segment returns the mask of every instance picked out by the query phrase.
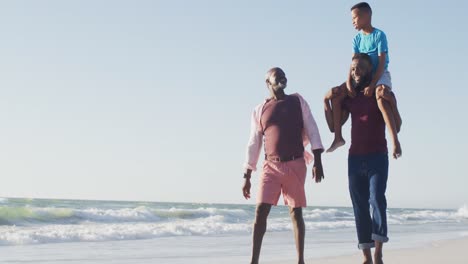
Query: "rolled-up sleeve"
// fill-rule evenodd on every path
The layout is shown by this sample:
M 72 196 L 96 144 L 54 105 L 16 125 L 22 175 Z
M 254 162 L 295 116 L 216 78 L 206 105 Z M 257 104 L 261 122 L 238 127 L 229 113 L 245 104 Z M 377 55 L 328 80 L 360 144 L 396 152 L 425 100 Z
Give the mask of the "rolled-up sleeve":
M 263 138 L 263 134 L 260 128 L 259 121 L 259 111 L 261 111 L 261 106 L 257 106 L 254 110 L 252 114 L 251 119 L 250 131 L 249 140 L 247 146 L 246 156 L 246 160 L 244 164 L 244 169 L 249 169 L 253 171 L 256 171 L 259 158 L 261 150 Z
M 302 112 L 303 116 L 304 131 L 304 135 L 311 145 L 311 149 L 312 151 L 318 149 L 324 149 L 318 127 L 309 107 L 308 103 L 300 96 L 299 96 L 301 103 Z

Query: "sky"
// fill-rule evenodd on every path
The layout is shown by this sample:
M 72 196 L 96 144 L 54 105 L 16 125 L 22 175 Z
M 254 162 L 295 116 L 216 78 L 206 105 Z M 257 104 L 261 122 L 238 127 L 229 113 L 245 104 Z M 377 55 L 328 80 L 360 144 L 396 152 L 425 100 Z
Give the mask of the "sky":
M 328 89 L 344 81 L 351 61 L 353 36 L 357 33 L 352 26 L 350 10 L 355 1 L 222 1 L 210 0 L 122 1 L 116 0 L 44 1 L 20 1 L 0 1 L 0 197 L 56 198 L 174 202 L 255 204 L 255 199 L 245 201 L 241 192 L 243 168 L 251 110 L 268 95 L 263 78 L 268 68 L 282 66 L 288 77 L 287 93 L 300 92 L 309 103 L 326 147 L 331 143 L 333 136 L 327 129 L 323 111 L 323 96 Z M 395 1 L 369 1 L 373 9 L 373 25 L 385 31 L 389 42 L 389 68 L 403 121 L 400 137 L 404 157 L 391 161 L 387 193 L 388 207 L 457 208 L 468 203 L 467 142 L 462 136 L 468 134 L 466 119 L 468 94 L 463 82 L 468 70 L 467 2 L 455 0 L 439 1 Z M 325 181 L 319 184 L 312 182 L 310 170 L 306 186 L 308 202 L 310 206 L 351 206 L 347 185 L 347 157 L 350 138 L 350 124 L 343 128 L 347 146 L 323 157 Z M 255 172 L 252 182 L 253 197 L 257 192 L 259 172 Z

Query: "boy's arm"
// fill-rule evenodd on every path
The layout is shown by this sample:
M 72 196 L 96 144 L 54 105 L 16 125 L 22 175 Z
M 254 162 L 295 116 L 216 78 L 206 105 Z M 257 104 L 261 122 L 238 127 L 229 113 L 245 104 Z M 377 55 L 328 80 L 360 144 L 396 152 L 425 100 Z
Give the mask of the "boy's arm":
M 381 77 L 385 70 L 386 59 L 387 55 L 385 52 L 383 52 L 379 54 L 379 63 L 375 74 L 374 75 L 372 80 L 368 87 L 364 90 L 364 94 L 367 96 L 372 96 L 375 90 L 377 82 L 379 81 Z
M 384 32 L 378 32 L 376 41 L 378 56 L 378 64 L 372 80 L 369 86 L 365 89 L 364 94 L 367 96 L 372 96 L 374 92 L 377 84 L 384 72 L 388 54 L 388 45 L 387 38 Z

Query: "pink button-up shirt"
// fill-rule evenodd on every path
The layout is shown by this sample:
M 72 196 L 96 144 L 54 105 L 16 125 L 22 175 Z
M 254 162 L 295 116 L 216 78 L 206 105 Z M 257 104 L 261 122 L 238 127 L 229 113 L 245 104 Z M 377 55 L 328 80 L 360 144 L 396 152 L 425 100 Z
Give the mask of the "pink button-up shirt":
M 247 147 L 246 160 L 244 167 L 245 169 L 256 170 L 261 150 L 263 139 L 263 132 L 260 125 L 261 116 L 263 107 L 267 101 L 267 100 L 257 106 L 256 106 L 252 114 L 250 135 Z M 324 149 L 321 140 L 320 134 L 316 123 L 310 110 L 308 103 L 304 100 L 302 96 L 297 93 L 291 95 L 299 98 L 301 105 L 303 121 L 303 130 L 302 134 L 304 147 L 306 147 L 310 142 L 312 151 L 318 149 Z M 309 152 L 305 151 L 304 156 L 308 164 L 312 161 L 312 156 Z

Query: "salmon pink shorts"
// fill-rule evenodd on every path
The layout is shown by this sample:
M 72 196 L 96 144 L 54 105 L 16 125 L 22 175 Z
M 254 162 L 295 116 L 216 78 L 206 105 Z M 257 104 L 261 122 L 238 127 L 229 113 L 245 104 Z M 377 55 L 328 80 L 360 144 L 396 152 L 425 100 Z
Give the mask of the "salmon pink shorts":
M 295 208 L 302 207 L 306 207 L 305 183 L 307 171 L 306 163 L 303 157 L 287 162 L 276 162 L 265 160 L 263 166 L 263 171 L 259 183 L 259 190 L 257 198 L 257 203 L 263 203 L 277 205 L 281 194 L 283 195 L 285 205 Z

